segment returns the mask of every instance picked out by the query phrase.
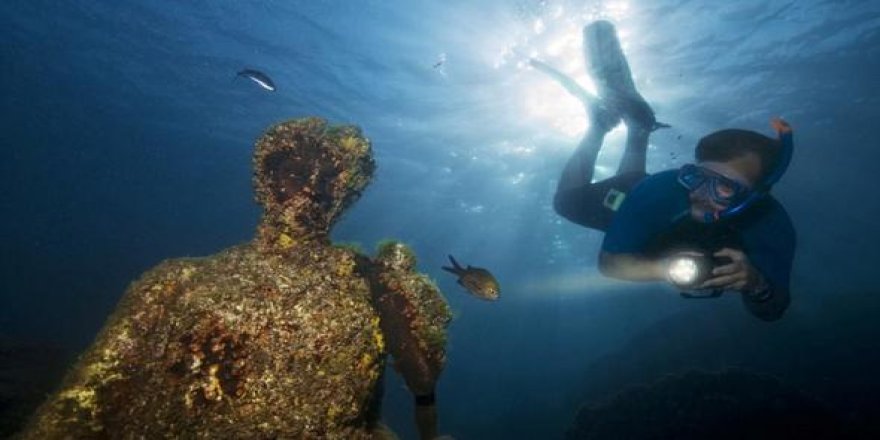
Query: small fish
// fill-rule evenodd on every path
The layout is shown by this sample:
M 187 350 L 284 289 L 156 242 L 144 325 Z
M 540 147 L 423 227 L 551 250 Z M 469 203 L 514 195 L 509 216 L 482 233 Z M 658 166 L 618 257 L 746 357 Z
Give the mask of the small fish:
M 276 88 L 273 82 L 265 73 L 252 69 L 245 69 L 237 73 L 236 77 L 244 77 L 250 79 L 264 89 L 270 91 L 275 91 Z
M 468 292 L 481 299 L 493 301 L 498 299 L 500 295 L 500 287 L 497 281 L 491 273 L 487 269 L 473 267 L 469 265 L 465 268 L 459 265 L 457 261 L 449 254 L 449 259 L 453 267 L 444 266 L 441 268 L 458 276 L 458 283 L 468 290 Z
M 446 53 L 442 53 L 438 56 L 437 60 L 433 66 L 434 70 L 440 67 L 445 63 L 447 58 Z

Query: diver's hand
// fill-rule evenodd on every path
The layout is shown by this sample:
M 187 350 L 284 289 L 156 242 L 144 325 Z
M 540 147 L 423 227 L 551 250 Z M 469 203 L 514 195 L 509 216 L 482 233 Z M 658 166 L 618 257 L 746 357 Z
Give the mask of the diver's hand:
M 728 248 L 724 248 L 714 254 L 715 257 L 726 257 L 730 258 L 731 262 L 714 268 L 712 272 L 712 277 L 699 286 L 699 289 L 716 289 L 746 291 L 750 291 L 762 283 L 763 277 L 757 269 L 753 266 L 745 253 L 739 250 Z

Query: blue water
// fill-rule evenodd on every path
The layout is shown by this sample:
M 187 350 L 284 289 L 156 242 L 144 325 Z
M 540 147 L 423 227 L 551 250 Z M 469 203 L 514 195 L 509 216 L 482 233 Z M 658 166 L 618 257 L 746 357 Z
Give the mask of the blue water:
M 314 114 L 336 123 L 356 123 L 373 142 L 378 169 L 375 181 L 332 233 L 336 240 L 361 242 L 368 249 L 389 235 L 411 243 L 420 258 L 419 267 L 438 281 L 456 315 L 451 328 L 449 359 L 438 388 L 441 430 L 460 438 L 560 438 L 587 391 L 599 387 L 588 373 L 606 358 L 642 352 L 645 337 L 686 322 L 686 334 L 705 335 L 708 343 L 671 339 L 652 345 L 654 359 L 679 357 L 682 366 L 699 350 L 726 349 L 724 360 L 693 359 L 692 367 L 745 366 L 791 380 L 806 388 L 819 377 L 803 374 L 803 364 L 833 364 L 830 352 L 855 354 L 876 349 L 833 338 L 841 322 L 851 325 L 847 338 L 877 335 L 866 310 L 876 310 L 880 199 L 875 193 L 880 150 L 874 133 L 880 114 L 880 5 L 877 1 L 744 1 L 720 3 L 682 0 L 620 1 L 317 1 L 160 0 L 96 1 L 7 0 L 1 3 L 0 232 L 0 332 L 15 339 L 49 341 L 76 352 L 88 345 L 130 281 L 165 258 L 207 255 L 251 238 L 260 212 L 252 200 L 250 157 L 254 140 L 272 123 Z M 598 17 L 615 22 L 640 91 L 670 128 L 651 136 L 649 172 L 689 162 L 696 140 L 717 128 L 740 127 L 769 133 L 768 118 L 780 114 L 796 126 L 797 148 L 790 170 L 773 191 L 790 212 L 799 234 L 792 281 L 793 303 L 782 322 L 767 325 L 753 320 L 734 297 L 708 303 L 684 301 L 669 286 L 628 284 L 604 279 L 594 270 L 601 234 L 565 222 L 552 211 L 551 200 L 557 177 L 585 126 L 581 105 L 544 75 L 522 65 L 534 55 L 587 83 L 580 47 L 580 27 Z M 502 284 L 502 300 L 489 304 L 468 297 L 440 267 L 449 253 L 468 264 L 490 268 Z M 390 374 L 384 417 L 403 438 L 412 438 L 410 399 L 400 380 Z M 609 135 L 597 178 L 612 173 L 621 154 L 623 130 Z M 260 69 L 272 77 L 279 89 L 272 94 L 233 74 L 245 67 Z M 786 349 L 804 343 L 797 356 Z M 832 382 L 844 372 L 825 374 Z

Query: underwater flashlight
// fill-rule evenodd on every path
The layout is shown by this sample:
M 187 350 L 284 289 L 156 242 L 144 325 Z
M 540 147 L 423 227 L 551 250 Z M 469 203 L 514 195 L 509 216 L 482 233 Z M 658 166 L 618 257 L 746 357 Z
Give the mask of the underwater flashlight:
M 687 289 L 692 289 L 701 284 L 709 277 L 713 266 L 711 260 L 707 257 L 703 255 L 677 255 L 671 260 L 667 268 L 667 275 L 670 282 L 678 288 Z
M 713 257 L 711 253 L 687 253 L 673 256 L 667 268 L 667 279 L 679 289 L 688 290 L 680 293 L 684 298 L 714 298 L 719 296 L 724 292 L 720 289 L 694 290 L 700 285 L 711 277 L 713 269 L 717 266 L 728 264 L 732 261 L 729 257 Z

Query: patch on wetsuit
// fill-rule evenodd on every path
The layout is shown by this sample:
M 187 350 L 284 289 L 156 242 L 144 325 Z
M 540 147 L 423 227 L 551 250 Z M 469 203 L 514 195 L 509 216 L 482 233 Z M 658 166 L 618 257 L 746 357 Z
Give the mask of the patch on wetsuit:
M 614 188 L 610 188 L 606 194 L 603 200 L 603 205 L 609 209 L 616 212 L 622 204 L 627 194 Z

